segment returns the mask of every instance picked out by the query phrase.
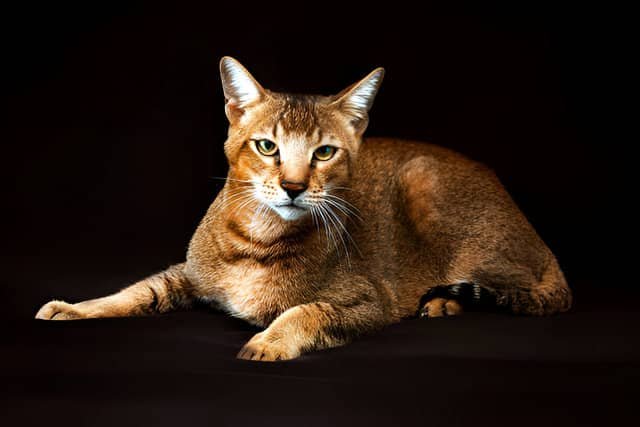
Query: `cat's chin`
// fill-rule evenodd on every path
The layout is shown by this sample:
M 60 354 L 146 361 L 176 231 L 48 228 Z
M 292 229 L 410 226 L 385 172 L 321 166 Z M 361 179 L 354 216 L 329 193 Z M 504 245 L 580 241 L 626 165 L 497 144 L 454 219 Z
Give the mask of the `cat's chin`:
M 304 217 L 310 212 L 306 209 L 293 205 L 285 205 L 283 206 L 272 206 L 272 208 L 283 220 L 288 221 L 294 221 Z

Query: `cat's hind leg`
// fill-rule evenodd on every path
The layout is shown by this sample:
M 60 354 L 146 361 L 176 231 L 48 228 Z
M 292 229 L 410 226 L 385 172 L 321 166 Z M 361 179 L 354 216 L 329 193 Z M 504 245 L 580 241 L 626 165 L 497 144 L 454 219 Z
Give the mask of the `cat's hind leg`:
M 442 317 L 462 314 L 466 310 L 475 310 L 489 308 L 495 308 L 496 304 L 496 297 L 491 291 L 473 283 L 457 283 L 449 285 L 443 285 L 432 288 L 420 300 L 418 317 Z
M 542 272 L 538 275 L 522 273 L 515 275 L 511 272 L 517 270 L 513 267 L 510 272 L 505 273 L 504 268 L 497 263 L 489 263 L 473 273 L 472 280 L 476 283 L 484 284 L 481 288 L 493 290 L 497 307 L 508 311 L 514 314 L 531 315 L 548 315 L 568 311 L 572 304 L 572 293 L 560 268 L 554 256 L 550 255 Z
M 166 270 L 151 276 L 132 285 L 114 294 L 104 297 L 73 304 L 57 300 L 51 301 L 43 306 L 37 313 L 35 318 L 45 320 L 70 320 L 90 318 L 139 316 L 166 312 L 190 305 L 192 298 L 191 285 L 185 275 L 184 263 L 172 266 Z
M 505 270 L 504 263 L 493 262 L 479 268 L 471 274 L 471 282 L 458 283 L 431 288 L 423 297 L 419 305 L 420 309 L 419 315 L 423 315 L 425 304 L 438 305 L 429 301 L 440 299 L 458 301 L 466 310 L 499 311 L 527 315 L 549 315 L 569 310 L 572 303 L 572 294 L 560 269 L 555 258 L 550 258 L 543 272 L 539 278 L 525 269 L 519 269 L 513 266 Z M 428 317 L 434 317 L 429 310 Z

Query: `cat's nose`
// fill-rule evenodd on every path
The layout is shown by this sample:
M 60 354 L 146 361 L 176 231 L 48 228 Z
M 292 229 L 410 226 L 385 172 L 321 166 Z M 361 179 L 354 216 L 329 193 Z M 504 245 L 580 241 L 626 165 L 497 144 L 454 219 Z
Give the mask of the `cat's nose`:
M 307 186 L 305 183 L 299 182 L 294 182 L 282 180 L 280 184 L 281 186 L 286 192 L 293 201 L 298 195 L 306 190 Z

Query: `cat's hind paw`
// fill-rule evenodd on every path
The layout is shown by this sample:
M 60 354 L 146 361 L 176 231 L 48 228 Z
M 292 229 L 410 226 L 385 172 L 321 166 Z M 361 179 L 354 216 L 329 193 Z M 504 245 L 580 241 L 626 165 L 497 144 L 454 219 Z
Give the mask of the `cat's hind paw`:
M 440 317 L 458 315 L 463 313 L 463 309 L 459 302 L 453 299 L 440 298 L 434 298 L 426 302 L 421 308 L 419 312 L 419 317 Z
M 498 306 L 497 294 L 495 290 L 473 283 L 462 282 L 448 285 L 442 285 L 436 286 L 428 290 L 426 294 L 421 298 L 418 308 L 418 317 L 441 317 L 462 314 L 464 306 L 464 311 L 472 311 L 495 310 Z

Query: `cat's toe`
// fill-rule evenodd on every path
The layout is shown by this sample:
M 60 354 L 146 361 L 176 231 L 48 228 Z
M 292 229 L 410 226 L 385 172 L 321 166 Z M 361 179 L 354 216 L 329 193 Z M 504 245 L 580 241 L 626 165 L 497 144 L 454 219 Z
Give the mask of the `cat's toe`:
M 269 348 L 264 346 L 251 344 L 246 344 L 240 351 L 237 355 L 237 359 L 256 361 L 262 361 L 266 362 L 273 361 L 286 360 L 282 353 L 273 350 Z
M 463 313 L 463 309 L 461 305 L 458 301 L 452 299 L 446 301 L 444 307 L 445 305 L 445 310 L 444 310 L 447 316 L 459 315 Z
M 261 334 L 257 334 L 250 341 L 246 343 L 237 355 L 237 359 L 256 361 L 269 362 L 293 359 L 299 356 L 299 353 L 297 353 L 288 348 L 280 342 L 270 342 L 264 338 Z

